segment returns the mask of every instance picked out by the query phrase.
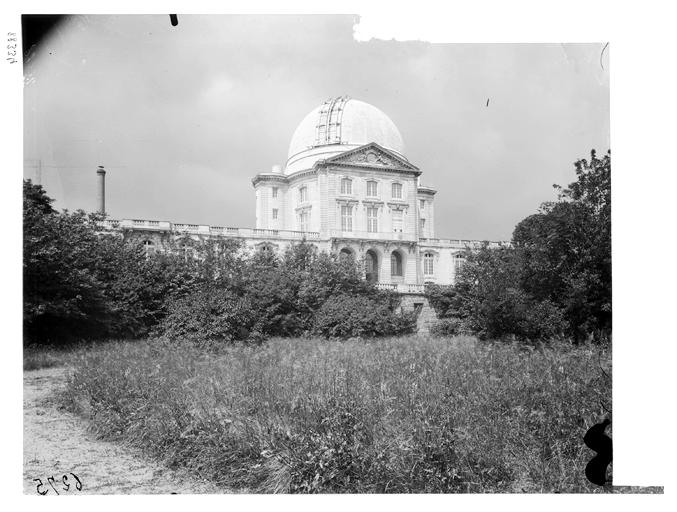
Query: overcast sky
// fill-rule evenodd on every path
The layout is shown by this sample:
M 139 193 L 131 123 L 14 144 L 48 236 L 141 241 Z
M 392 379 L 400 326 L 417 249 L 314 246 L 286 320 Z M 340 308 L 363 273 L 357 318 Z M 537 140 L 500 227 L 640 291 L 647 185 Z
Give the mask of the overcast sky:
M 255 197 L 250 178 L 276 164 L 284 165 L 292 132 L 307 113 L 330 97 L 346 94 L 375 105 L 392 118 L 404 138 L 407 158 L 423 171 L 422 182 L 436 187 L 436 232 L 438 237 L 508 240 L 517 221 L 536 211 L 541 202 L 556 198 L 551 184 L 567 184 L 575 179 L 573 163 L 594 148 L 603 153 L 609 148 L 609 50 L 600 58 L 603 44 L 462 45 L 387 41 L 358 42 L 353 39 L 354 15 L 226 16 L 179 16 L 179 25 L 173 28 L 167 15 L 77 17 L 64 24 L 44 43 L 26 71 L 24 133 L 25 177 L 33 177 L 37 159 L 42 163 L 42 181 L 59 208 L 94 210 L 96 203 L 96 165 L 107 167 L 107 210 L 112 218 L 140 218 L 226 226 L 255 227 Z

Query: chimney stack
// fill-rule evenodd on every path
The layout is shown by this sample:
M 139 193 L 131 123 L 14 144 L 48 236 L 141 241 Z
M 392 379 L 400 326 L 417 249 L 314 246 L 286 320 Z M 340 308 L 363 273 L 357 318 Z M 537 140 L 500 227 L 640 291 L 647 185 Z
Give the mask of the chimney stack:
M 106 172 L 103 166 L 98 166 L 97 170 L 98 180 L 98 190 L 97 194 L 98 212 L 105 215 L 105 176 Z

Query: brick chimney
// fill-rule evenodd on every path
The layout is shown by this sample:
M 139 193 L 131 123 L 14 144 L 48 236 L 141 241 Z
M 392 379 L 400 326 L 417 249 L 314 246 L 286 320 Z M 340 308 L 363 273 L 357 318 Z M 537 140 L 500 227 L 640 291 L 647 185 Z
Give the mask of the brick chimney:
M 103 166 L 98 166 L 97 170 L 98 180 L 97 200 L 99 213 L 105 214 L 105 176 L 106 172 Z

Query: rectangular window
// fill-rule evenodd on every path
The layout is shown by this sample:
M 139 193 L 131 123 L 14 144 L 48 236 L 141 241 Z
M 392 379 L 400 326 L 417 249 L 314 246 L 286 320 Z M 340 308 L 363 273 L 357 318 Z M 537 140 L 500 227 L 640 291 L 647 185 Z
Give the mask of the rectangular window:
M 307 201 L 307 188 L 308 187 L 304 186 L 299 189 L 299 202 L 301 202 L 302 203 Z
M 367 184 L 367 196 L 370 197 L 377 197 L 377 193 L 378 185 L 376 181 L 368 181 Z
M 465 262 L 465 258 L 461 255 L 457 253 L 454 257 L 454 269 L 456 274 L 460 271 L 462 267 Z
M 392 198 L 399 199 L 403 198 L 402 197 L 402 184 L 398 183 L 393 183 L 392 186 Z
M 394 210 L 392 213 L 392 223 L 394 232 L 403 232 L 403 214 L 402 210 Z
M 341 227 L 342 231 L 347 232 L 351 232 L 353 228 L 352 227 L 353 223 L 352 222 L 353 218 L 352 217 L 352 211 L 353 207 L 345 205 L 341 207 Z
M 308 211 L 304 211 L 299 213 L 298 217 L 299 225 L 299 230 L 302 231 L 308 231 L 309 219 L 309 213 Z
M 277 198 L 278 190 L 278 188 L 277 187 L 273 187 L 272 190 L 272 198 Z
M 427 275 L 433 275 L 434 271 L 433 254 L 429 253 L 425 253 L 427 254 L 424 254 L 424 274 Z
M 420 200 L 420 210 L 422 210 L 422 212 L 425 208 L 425 200 Z
M 279 209 L 275 208 L 273 209 L 272 210 L 272 219 L 277 219 L 278 217 L 278 210 Z
M 348 178 L 343 178 L 341 181 L 341 194 L 346 195 L 351 195 L 352 193 L 352 180 Z
M 378 232 L 378 209 L 371 207 L 367 209 L 367 222 L 368 232 L 374 233 Z
M 422 218 L 420 220 L 420 232 L 423 233 L 425 229 L 425 220 L 426 219 Z

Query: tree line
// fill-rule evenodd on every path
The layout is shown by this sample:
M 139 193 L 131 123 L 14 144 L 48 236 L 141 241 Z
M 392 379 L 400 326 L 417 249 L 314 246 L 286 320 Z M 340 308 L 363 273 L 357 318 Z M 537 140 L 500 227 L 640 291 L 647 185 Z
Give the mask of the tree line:
M 55 210 L 43 188 L 26 180 L 23 186 L 24 253 L 23 268 L 24 340 L 28 343 L 62 343 L 77 340 L 152 336 L 209 343 L 242 339 L 256 341 L 272 336 L 318 335 L 339 338 L 410 333 L 416 328 L 413 313 L 402 312 L 397 295 L 377 288 L 365 279 L 362 262 L 321 253 L 309 243 L 297 243 L 279 256 L 268 252 L 246 253 L 241 242 L 231 239 L 207 240 L 193 244 L 193 258 L 177 250 L 147 255 L 142 246 L 125 241 L 121 233 L 100 228 L 101 215 Z M 590 159 L 576 162 L 576 181 L 565 188 L 557 186 L 558 200 L 542 204 L 538 212 L 522 220 L 515 228 L 510 245 L 465 252 L 465 262 L 453 286 L 428 285 L 426 292 L 441 321 L 433 331 L 438 334 L 468 333 L 483 338 L 514 338 L 528 340 L 564 337 L 579 341 L 586 338 L 607 339 L 611 333 L 611 220 L 610 153 L 599 159 L 593 150 Z
M 564 337 L 579 341 L 586 339 L 607 340 L 611 335 L 612 309 L 611 250 L 611 175 L 610 152 L 599 158 L 593 149 L 589 160 L 581 159 L 575 163 L 576 181 L 566 187 L 554 186 L 558 193 L 557 201 L 543 203 L 538 212 L 522 220 L 514 229 L 511 242 L 497 249 L 483 248 L 477 251 L 466 251 L 464 263 L 454 287 L 428 286 L 427 294 L 442 320 L 437 327 L 437 332 L 450 334 L 463 332 L 475 334 L 482 338 L 514 338 L 530 340 Z

